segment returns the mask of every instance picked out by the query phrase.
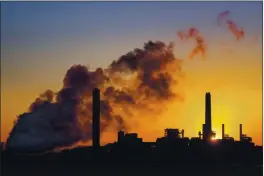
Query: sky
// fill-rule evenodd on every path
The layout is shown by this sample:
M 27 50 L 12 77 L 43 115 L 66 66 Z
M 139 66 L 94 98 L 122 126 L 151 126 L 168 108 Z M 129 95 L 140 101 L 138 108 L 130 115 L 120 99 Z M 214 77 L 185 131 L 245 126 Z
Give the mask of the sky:
M 62 86 L 63 77 L 72 64 L 83 64 L 93 68 L 101 67 L 106 68 L 113 60 L 117 60 L 120 56 L 136 48 L 142 48 L 145 42 L 159 40 L 166 43 L 175 42 L 174 54 L 185 61 L 183 67 L 186 76 L 182 82 L 182 90 L 185 98 L 183 102 L 176 101 L 170 105 L 167 111 L 163 113 L 162 117 L 151 123 L 151 127 L 147 129 L 143 126 L 147 124 L 143 119 L 140 126 L 134 128 L 132 132 L 138 132 L 140 137 L 150 141 L 162 136 L 166 127 L 185 129 L 185 135 L 191 137 L 196 136 L 204 123 L 204 104 L 206 92 L 211 92 L 212 98 L 212 118 L 213 130 L 217 131 L 216 137 L 221 138 L 221 124 L 225 124 L 226 133 L 238 140 L 239 132 L 239 124 L 243 124 L 243 132 L 252 137 L 255 144 L 262 145 L 262 2 L 1 2 L 1 141 L 6 141 L 17 115 L 21 114 L 27 110 L 29 106 L 39 94 L 48 89 L 58 91 Z M 180 41 L 177 36 L 178 31 L 194 27 L 198 29 L 204 37 L 207 48 L 206 62 L 197 57 L 190 61 L 187 57 L 193 43 Z M 245 37 L 238 42 L 226 26 L 217 26 L 217 17 L 222 11 L 230 10 L 232 18 L 245 32 Z M 102 141 L 109 142 L 116 140 L 116 133 L 102 135 Z

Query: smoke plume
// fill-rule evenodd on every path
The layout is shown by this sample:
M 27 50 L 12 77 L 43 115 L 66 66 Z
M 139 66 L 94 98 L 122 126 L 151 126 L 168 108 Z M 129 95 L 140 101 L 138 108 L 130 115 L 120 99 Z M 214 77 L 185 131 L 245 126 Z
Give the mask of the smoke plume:
M 101 133 L 110 127 L 119 130 L 129 130 L 133 125 L 133 121 L 143 118 L 141 114 L 149 114 L 151 118 L 157 113 L 162 112 L 162 106 L 170 101 L 178 98 L 182 98 L 178 92 L 173 89 L 179 82 L 179 76 L 182 71 L 181 67 L 182 61 L 176 58 L 173 53 L 173 42 L 168 45 L 159 41 L 156 42 L 150 41 L 145 43 L 143 49 L 135 49 L 122 56 L 117 60 L 112 62 L 106 69 L 98 68 L 93 72 L 83 65 L 74 65 L 67 71 L 63 81 L 63 86 L 59 92 L 55 92 L 48 90 L 39 96 L 29 107 L 29 111 L 19 116 L 7 141 L 6 149 L 24 152 L 30 151 L 37 152 L 51 150 L 61 147 L 71 146 L 78 142 L 82 142 L 91 140 L 92 134 L 92 92 L 95 87 L 101 89 Z
M 217 18 L 217 22 L 220 27 L 222 20 L 227 20 L 228 17 L 230 13 L 231 12 L 227 10 L 219 14 Z
M 232 20 L 230 19 L 229 14 L 230 16 L 230 11 L 225 11 L 221 13 L 218 16 L 217 21 L 219 26 L 224 22 L 227 26 L 231 33 L 235 36 L 237 40 L 241 40 L 240 39 L 244 38 L 245 33 L 243 29 L 238 27 L 236 23 Z
M 205 44 L 204 39 L 200 33 L 196 28 L 191 28 L 187 31 L 180 31 L 178 32 L 178 36 L 181 40 L 194 39 L 196 41 L 196 45 L 195 48 L 194 48 L 189 56 L 189 59 L 193 59 L 193 57 L 200 53 L 202 55 L 203 59 L 205 59 L 206 49 L 206 48 Z

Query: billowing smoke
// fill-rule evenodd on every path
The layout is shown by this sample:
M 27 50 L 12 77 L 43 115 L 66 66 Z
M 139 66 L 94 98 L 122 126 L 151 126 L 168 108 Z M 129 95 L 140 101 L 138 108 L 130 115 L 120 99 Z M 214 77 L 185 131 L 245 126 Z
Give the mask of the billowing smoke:
M 179 81 L 179 76 L 182 72 L 181 65 L 182 61 L 176 58 L 173 53 L 173 42 L 168 45 L 160 41 L 154 42 L 150 41 L 145 43 L 143 49 L 135 49 L 122 56 L 117 60 L 112 62 L 107 69 L 97 68 L 94 72 L 82 65 L 73 65 L 67 72 L 64 78 L 62 89 L 56 93 L 50 90 L 46 91 L 38 97 L 29 107 L 29 112 L 23 114 L 19 116 L 13 129 L 7 141 L 6 148 L 11 150 L 28 151 L 43 151 L 52 150 L 60 147 L 71 146 L 78 142 L 89 141 L 92 136 L 92 92 L 95 87 L 101 89 L 101 133 L 110 127 L 119 130 L 129 130 L 134 121 L 144 118 L 141 114 L 149 114 L 151 118 L 157 113 L 161 112 L 169 101 L 182 98 L 178 92 L 174 89 Z
M 224 22 L 227 26 L 228 28 L 231 32 L 236 38 L 237 40 L 241 40 L 240 39 L 244 38 L 245 33 L 243 29 L 238 27 L 236 23 L 232 20 L 230 19 L 229 14 L 230 16 L 230 11 L 225 11 L 221 13 L 218 16 L 217 21 L 219 26 Z
M 194 48 L 189 56 L 189 59 L 193 59 L 193 57 L 200 53 L 204 60 L 206 56 L 205 53 L 206 55 L 206 48 L 205 44 L 204 39 L 200 33 L 196 28 L 190 28 L 189 30 L 185 32 L 186 31 L 180 31 L 178 32 L 178 36 L 181 40 L 194 39 L 196 41 L 196 45 L 195 48 Z
M 43 96 L 44 94 L 38 98 L 36 100 L 30 107 L 30 112 L 23 114 L 19 116 L 15 125 L 7 141 L 6 149 L 9 149 L 19 151 L 32 151 L 32 152 L 36 151 L 50 150 L 57 146 L 65 146 L 70 145 L 72 141 L 76 141 L 82 139 L 82 134 L 76 116 L 76 111 L 75 106 L 77 101 L 76 96 L 76 92 L 71 89 L 64 89 L 59 92 L 58 98 L 58 102 L 54 103 L 51 102 L 50 91 L 47 91 L 46 97 Z

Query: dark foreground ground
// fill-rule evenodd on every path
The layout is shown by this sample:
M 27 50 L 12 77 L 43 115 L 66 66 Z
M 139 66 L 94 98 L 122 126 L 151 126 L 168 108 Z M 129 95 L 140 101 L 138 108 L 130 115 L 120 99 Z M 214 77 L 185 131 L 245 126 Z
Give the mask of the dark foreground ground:
M 182 161 L 182 159 L 174 158 L 167 158 L 165 157 L 157 159 L 129 158 L 125 157 L 116 159 L 104 158 L 96 159 L 84 155 L 68 156 L 70 155 L 38 156 L 2 156 L 1 167 L 1 176 L 14 176 L 18 175 L 29 176 L 68 176 L 81 176 L 116 175 L 129 176 L 127 175 L 138 176 L 159 175 L 163 176 L 168 175 L 191 176 L 195 176 L 199 175 L 204 176 L 263 176 L 263 165 L 258 165 L 247 164 L 239 165 L 227 162 L 206 161 L 201 158 L 197 160 L 188 161 L 189 159 Z
M 147 167 L 143 165 L 135 167 L 136 166 L 119 166 L 123 168 L 119 168 L 118 166 L 108 166 L 100 165 L 94 168 L 79 165 L 77 166 L 73 164 L 70 168 L 62 168 L 55 165 L 52 167 L 45 167 L 45 169 L 38 169 L 33 166 L 27 169 L 23 168 L 14 167 L 13 169 L 8 170 L 4 169 L 1 174 L 4 176 L 29 175 L 37 175 L 46 176 L 55 175 L 68 176 L 66 175 L 84 176 L 95 175 L 93 176 L 102 175 L 119 175 L 126 176 L 130 175 L 135 176 L 143 175 L 141 176 L 152 175 L 161 175 L 159 176 L 167 175 L 196 176 L 198 175 L 209 176 L 262 176 L 262 167 L 248 167 L 244 166 L 238 167 L 233 167 L 215 166 L 207 168 L 209 165 L 198 166 L 200 165 L 194 166 L 159 166 Z

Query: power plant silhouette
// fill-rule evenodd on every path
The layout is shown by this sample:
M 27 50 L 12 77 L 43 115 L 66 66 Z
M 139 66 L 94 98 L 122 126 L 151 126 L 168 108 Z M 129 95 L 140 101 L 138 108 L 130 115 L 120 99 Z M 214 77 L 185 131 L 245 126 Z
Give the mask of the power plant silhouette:
M 199 138 L 195 137 L 191 138 L 191 140 L 200 140 L 207 143 L 210 143 L 215 136 L 216 134 L 212 129 L 211 105 L 211 95 L 208 91 L 205 95 L 205 122 L 202 126 L 202 134 L 199 130 L 198 134 Z M 100 147 L 100 90 L 96 87 L 93 92 L 93 148 L 96 148 L 95 149 Z M 184 130 L 174 129 L 165 129 L 165 133 L 164 137 L 167 139 L 184 139 L 189 145 L 189 138 L 184 137 Z M 135 133 L 127 133 L 126 135 L 124 131 L 119 131 L 118 134 L 118 142 L 124 141 L 125 138 L 127 140 L 125 141 L 133 140 L 137 140 L 141 142 L 142 142 L 142 139 L 137 137 L 139 135 Z M 256 145 L 252 142 L 252 138 L 247 136 L 246 135 L 242 133 L 242 124 L 239 125 L 240 132 L 239 136 L 240 142 L 244 142 L 244 144 L 252 146 Z M 229 135 L 225 134 L 225 126 L 226 125 L 222 124 L 222 141 L 231 141 L 235 142 L 233 137 L 229 137 Z M 160 141 L 161 139 L 162 138 L 158 138 L 156 142 Z M 215 139 L 214 143 L 218 141 L 219 141 L 219 139 Z
M 2 167 L 5 175 L 16 175 L 22 172 L 32 173 L 33 175 L 50 172 L 49 174 L 63 175 L 87 175 L 85 174 L 96 175 L 106 172 L 108 173 L 112 172 L 125 174 L 135 172 L 135 174 L 158 173 L 174 173 L 188 175 L 192 175 L 201 171 L 205 175 L 210 175 L 215 174 L 215 170 L 223 174 L 240 175 L 248 175 L 253 176 L 262 175 L 263 154 L 263 150 L 262 146 L 257 146 L 252 142 L 252 138 L 243 133 L 242 128 L 242 124 L 239 124 L 240 141 L 235 141 L 233 137 L 229 137 L 225 132 L 225 125 L 222 123 L 222 139 L 213 139 L 216 135 L 212 128 L 211 105 L 211 93 L 205 93 L 205 122 L 202 126 L 202 132 L 198 131 L 198 137 L 187 138 L 184 134 L 184 129 L 170 128 L 165 129 L 164 137 L 157 138 L 155 142 L 144 142 L 142 138 L 139 138 L 137 133 L 126 133 L 122 130 L 117 132 L 117 141 L 103 146 L 100 145 L 100 90 L 96 87 L 93 91 L 92 118 L 93 122 L 92 127 L 92 146 L 88 147 L 78 147 L 71 149 L 66 149 L 56 153 L 56 152 L 39 155 L 17 155 L 11 151 L 2 151 Z

